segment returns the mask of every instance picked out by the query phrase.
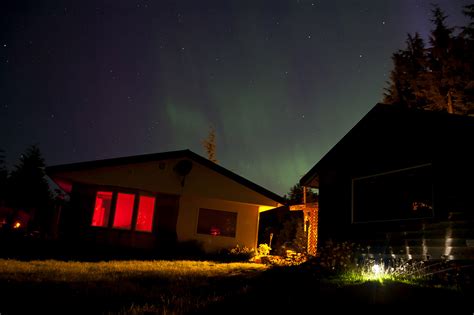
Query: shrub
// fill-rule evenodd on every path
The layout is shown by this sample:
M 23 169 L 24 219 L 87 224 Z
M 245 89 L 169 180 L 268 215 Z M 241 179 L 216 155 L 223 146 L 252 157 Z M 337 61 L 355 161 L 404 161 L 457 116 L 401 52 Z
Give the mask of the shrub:
M 228 249 L 223 250 L 218 253 L 218 256 L 222 259 L 228 261 L 249 261 L 250 259 L 256 255 L 256 251 L 252 248 L 249 248 L 245 246 L 241 246 L 237 244 L 235 247 Z
M 320 265 L 322 270 L 331 273 L 339 273 L 348 271 L 353 269 L 357 267 L 358 263 L 358 257 L 361 251 L 360 247 L 354 243 L 345 242 L 341 243 L 335 243 L 329 242 L 323 247 L 319 248 L 319 255 Z
M 271 248 L 268 244 L 259 244 L 259 246 L 257 250 L 257 255 L 261 255 L 265 256 L 270 254 Z

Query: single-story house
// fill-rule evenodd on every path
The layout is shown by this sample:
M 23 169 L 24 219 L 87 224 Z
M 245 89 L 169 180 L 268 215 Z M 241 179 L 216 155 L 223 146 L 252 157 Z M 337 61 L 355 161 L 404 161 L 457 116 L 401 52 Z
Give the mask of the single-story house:
M 368 246 L 373 254 L 402 255 L 409 258 L 436 259 L 457 259 L 474 258 L 474 154 L 472 149 L 474 138 L 474 117 L 454 115 L 446 113 L 407 109 L 393 105 L 377 104 L 300 180 L 300 185 L 319 188 L 319 244 L 324 245 L 325 241 L 351 241 Z
M 198 241 L 206 252 L 210 252 L 237 246 L 257 247 L 259 213 L 280 206 L 283 202 L 282 197 L 188 150 L 176 151 L 109 159 L 46 167 L 46 172 L 56 184 L 71 195 L 71 209 L 64 210 L 62 215 L 67 217 L 65 229 L 71 237 L 103 245 L 156 250 L 170 246 L 176 242 L 191 241 Z

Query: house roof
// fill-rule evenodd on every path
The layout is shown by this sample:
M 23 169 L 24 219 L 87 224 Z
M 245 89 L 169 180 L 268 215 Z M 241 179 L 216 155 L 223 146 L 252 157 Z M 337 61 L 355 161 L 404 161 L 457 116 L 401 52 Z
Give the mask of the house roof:
M 366 137 L 369 135 L 383 142 L 388 134 L 395 135 L 402 131 L 409 129 L 416 135 L 422 134 L 431 138 L 430 145 L 437 145 L 442 141 L 456 139 L 456 143 L 451 145 L 456 145 L 462 143 L 458 141 L 469 141 L 474 135 L 474 117 L 468 116 L 451 114 L 444 112 L 429 111 L 417 109 L 408 109 L 400 106 L 384 104 L 379 103 L 374 106 L 354 127 L 311 168 L 300 180 L 300 184 L 304 186 L 319 187 L 319 173 L 333 160 L 350 158 L 343 152 L 357 141 L 362 141 L 359 137 Z
M 188 150 L 182 150 L 140 155 L 115 158 L 89 161 L 83 162 L 50 166 L 46 168 L 46 172 L 50 177 L 57 173 L 72 171 L 77 171 L 97 168 L 139 163 L 181 158 L 187 158 L 196 162 L 227 177 L 244 186 L 262 195 L 279 203 L 283 204 L 285 201 L 282 197 L 274 193 L 259 185 L 254 183 L 239 175 L 203 157 L 187 149 Z

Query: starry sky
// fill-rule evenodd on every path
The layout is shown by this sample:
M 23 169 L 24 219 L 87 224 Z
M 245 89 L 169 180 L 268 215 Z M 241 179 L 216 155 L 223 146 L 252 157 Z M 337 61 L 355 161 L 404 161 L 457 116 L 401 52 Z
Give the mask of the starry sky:
M 208 134 L 209 126 L 214 126 L 217 138 L 217 157 L 221 165 L 281 195 L 285 193 L 381 99 L 391 68 L 391 53 L 404 46 L 407 33 L 419 32 L 426 39 L 431 28 L 429 17 L 431 0 L 351 0 L 225 1 L 81 0 L 18 1 L 2 1 L 0 7 L 0 148 L 4 150 L 9 168 L 16 163 L 20 154 L 31 144 L 38 144 L 48 165 L 175 150 L 188 149 L 205 156 L 201 142 Z M 437 0 L 448 17 L 448 25 L 459 26 L 466 24 L 461 8 L 473 1 Z

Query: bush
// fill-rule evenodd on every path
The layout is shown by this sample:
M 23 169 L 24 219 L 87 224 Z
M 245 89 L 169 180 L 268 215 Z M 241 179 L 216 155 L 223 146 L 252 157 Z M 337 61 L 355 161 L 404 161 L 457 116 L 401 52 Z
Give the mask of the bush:
M 229 261 L 248 261 L 253 257 L 256 255 L 256 251 L 252 248 L 249 248 L 245 246 L 241 246 L 237 244 L 235 247 L 221 251 L 218 254 L 219 257 L 224 260 Z
M 409 259 L 403 256 L 376 254 L 369 253 L 370 247 L 364 248 L 357 244 L 346 242 L 340 243 L 328 243 L 323 247 L 318 250 L 318 256 L 315 260 L 315 264 L 320 267 L 321 274 L 331 277 L 346 281 L 391 280 L 407 282 L 414 282 L 425 285 L 434 286 L 440 286 L 455 288 L 469 288 L 471 291 L 473 287 L 472 279 L 474 278 L 474 266 L 471 262 L 451 261 L 424 261 L 413 259 Z
M 268 244 L 259 244 L 259 246 L 257 250 L 257 255 L 261 255 L 265 256 L 270 254 L 271 248 Z
M 357 267 L 358 263 L 359 256 L 361 252 L 361 247 L 353 243 L 344 242 L 342 243 L 335 243 L 329 242 L 323 247 L 319 248 L 319 255 L 320 265 L 323 271 L 331 273 L 339 273 L 348 271 L 353 269 Z

